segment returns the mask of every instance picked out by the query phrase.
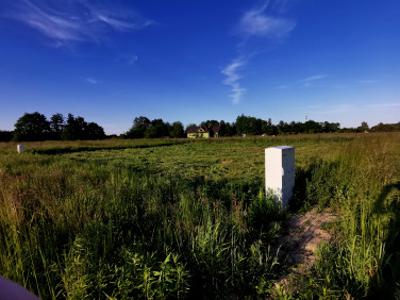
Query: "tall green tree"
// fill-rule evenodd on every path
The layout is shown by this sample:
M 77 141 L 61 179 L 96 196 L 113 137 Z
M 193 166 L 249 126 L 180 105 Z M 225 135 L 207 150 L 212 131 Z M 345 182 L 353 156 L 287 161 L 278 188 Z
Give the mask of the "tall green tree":
M 182 123 L 178 121 L 173 123 L 172 124 L 169 129 L 169 136 L 173 138 L 181 138 L 185 136 L 184 132 L 184 128 Z
M 76 117 L 75 119 L 74 115 L 69 113 L 67 117 L 67 120 L 62 134 L 62 138 L 65 140 L 80 140 L 84 139 L 84 128 L 85 128 L 87 124 L 86 123 L 82 117 Z
M 144 136 L 147 138 L 157 138 L 164 137 L 168 136 L 168 125 L 161 119 L 153 119 L 150 124 L 145 131 Z
M 51 116 L 49 124 L 50 125 L 51 137 L 49 138 L 54 139 L 61 139 L 61 135 L 63 131 L 64 127 L 64 118 L 62 114 L 58 113 L 56 113 Z
M 54 114 L 53 114 L 50 119 L 50 128 L 52 132 L 56 133 L 60 133 L 63 131 L 64 123 L 64 118 L 62 114 L 58 113 Z
M 367 131 L 369 130 L 369 126 L 367 122 L 363 121 L 359 127 L 358 128 L 357 127 L 358 131 L 362 132 Z
M 84 118 L 79 116 L 75 118 L 72 114 L 68 114 L 67 121 L 62 133 L 62 138 L 66 140 L 79 140 L 98 139 L 102 139 L 106 137 L 105 133 L 103 128 L 96 123 L 93 122 L 87 123 Z
M 304 123 L 304 128 L 303 132 L 308 133 L 317 133 L 322 132 L 323 127 L 322 126 L 321 124 L 312 120 L 310 120 Z
M 28 141 L 32 141 L 45 140 L 48 136 L 50 129 L 49 123 L 44 115 L 37 112 L 32 113 L 26 113 L 21 117 L 17 121 L 15 125 L 14 135 L 14 139 L 21 141 L 23 140 Z
M 242 134 L 246 134 L 255 135 L 260 134 L 263 132 L 261 131 L 262 125 L 262 120 L 254 117 L 248 116 L 246 116 L 242 114 L 242 115 L 238 116 L 236 120 L 236 125 L 237 133 Z
M 150 127 L 151 123 L 151 122 L 147 117 L 141 116 L 135 118 L 132 126 L 125 135 L 126 137 L 131 138 L 143 138 L 145 134 L 145 131 Z
M 88 123 L 85 129 L 85 139 L 94 140 L 104 139 L 106 136 L 103 128 L 96 123 L 95 122 L 92 122 Z
M 337 132 L 340 128 L 340 123 L 332 123 L 325 121 L 322 126 L 323 126 L 323 132 Z
M 219 126 L 219 121 L 215 120 L 209 120 L 201 122 L 200 126 L 203 127 L 204 127 L 210 130 L 214 127 L 217 126 Z
M 371 128 L 371 131 L 382 132 L 391 132 L 400 131 L 400 122 L 396 123 L 390 124 L 386 124 L 380 123 L 379 124 Z

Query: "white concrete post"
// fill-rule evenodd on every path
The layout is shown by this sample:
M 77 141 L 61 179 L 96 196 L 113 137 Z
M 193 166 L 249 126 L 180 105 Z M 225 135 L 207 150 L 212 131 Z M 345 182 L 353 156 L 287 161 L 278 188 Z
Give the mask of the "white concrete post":
M 276 200 L 281 202 L 283 207 L 287 207 L 288 204 L 292 197 L 295 180 L 295 151 L 294 147 L 288 146 L 280 146 L 276 147 L 265 148 L 265 186 L 267 192 L 272 192 L 276 199 Z
M 24 145 L 22 144 L 18 144 L 17 147 L 17 151 L 18 153 L 22 153 L 25 149 Z

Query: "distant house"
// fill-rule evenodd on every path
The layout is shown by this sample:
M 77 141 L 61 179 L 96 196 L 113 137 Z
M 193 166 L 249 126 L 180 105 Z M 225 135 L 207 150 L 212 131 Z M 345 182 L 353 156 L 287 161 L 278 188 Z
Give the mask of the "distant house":
M 194 138 L 192 139 L 199 138 L 208 138 L 212 137 L 217 138 L 219 137 L 220 126 L 218 125 L 211 126 L 211 129 L 206 126 L 199 126 L 193 125 L 188 127 L 186 131 L 187 137 L 188 138 Z
M 203 127 L 196 126 L 192 126 L 188 128 L 187 128 L 186 132 L 187 134 L 187 138 L 193 138 L 191 139 L 202 138 L 208 138 L 210 137 L 210 133 L 207 128 L 203 126 Z

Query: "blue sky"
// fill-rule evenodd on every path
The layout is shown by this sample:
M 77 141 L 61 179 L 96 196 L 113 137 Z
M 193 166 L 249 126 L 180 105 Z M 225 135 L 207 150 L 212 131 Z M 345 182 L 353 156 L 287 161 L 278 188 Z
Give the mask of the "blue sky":
M 211 119 L 232 121 L 242 113 L 267 119 L 272 117 L 272 122 L 310 119 L 321 121 L 338 121 L 344 126 L 357 126 L 364 120 L 373 125 L 379 122 L 400 122 L 400 2 L 396 0 L 375 1 L 369 0 L 273 0 L 267 1 L 233 0 L 226 1 L 204 0 L 159 1 L 17 0 L 3 0 L 0 4 L 0 130 L 12 129 L 16 119 L 25 112 L 40 111 L 48 116 L 56 112 L 80 115 L 103 126 L 108 133 L 122 133 L 130 127 L 135 116 L 144 115 L 169 121 L 180 120 L 186 124 Z

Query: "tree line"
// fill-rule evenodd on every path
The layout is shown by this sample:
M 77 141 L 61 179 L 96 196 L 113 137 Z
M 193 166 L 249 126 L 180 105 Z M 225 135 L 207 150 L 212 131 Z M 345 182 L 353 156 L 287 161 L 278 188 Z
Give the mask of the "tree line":
M 400 122 L 395 124 L 386 124 L 380 123 L 373 127 L 369 128 L 368 124 L 364 121 L 359 127 L 353 128 L 341 128 L 340 123 L 330 122 L 318 122 L 311 120 L 303 122 L 287 122 L 281 121 L 277 124 L 273 124 L 271 119 L 266 120 L 241 114 L 234 122 L 229 122 L 214 120 L 208 120 L 204 121 L 199 124 L 190 124 L 185 127 L 182 123 L 178 121 L 173 123 L 165 122 L 161 119 L 155 119 L 151 120 L 144 116 L 136 117 L 133 121 L 132 127 L 126 132 L 118 136 L 121 138 L 159 138 L 163 137 L 180 138 L 185 138 L 187 129 L 195 129 L 200 127 L 214 134 L 218 131 L 218 136 L 223 137 L 245 135 L 267 135 L 313 133 L 352 132 L 361 132 L 370 131 L 374 132 L 385 131 L 400 131 Z M 0 141 L 8 141 L 12 140 L 19 141 L 62 140 L 94 140 L 103 139 L 107 137 L 102 127 L 94 122 L 88 122 L 82 117 L 69 114 L 65 117 L 61 114 L 57 113 L 52 115 L 48 120 L 45 115 L 38 112 L 26 113 L 18 119 L 15 125 L 14 131 L 0 131 Z M 109 137 L 119 137 L 114 135 Z
M 158 138 L 162 137 L 181 138 L 185 136 L 185 132 L 184 127 L 182 123 L 178 121 L 171 124 L 167 122 L 165 122 L 161 119 L 157 119 L 151 120 L 143 116 L 141 116 L 134 119 L 132 127 L 125 133 L 121 135 L 121 137 L 128 138 Z
M 31 141 L 54 140 L 94 140 L 107 138 L 103 128 L 96 123 L 92 122 L 86 122 L 84 118 L 79 116 L 76 117 L 69 113 L 66 118 L 61 114 L 57 113 L 52 115 L 49 120 L 42 114 L 38 112 L 26 113 L 21 117 L 17 121 L 13 132 L 0 131 L 0 140 Z

